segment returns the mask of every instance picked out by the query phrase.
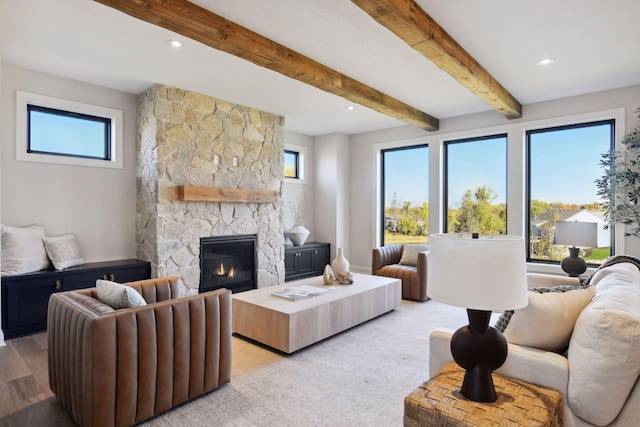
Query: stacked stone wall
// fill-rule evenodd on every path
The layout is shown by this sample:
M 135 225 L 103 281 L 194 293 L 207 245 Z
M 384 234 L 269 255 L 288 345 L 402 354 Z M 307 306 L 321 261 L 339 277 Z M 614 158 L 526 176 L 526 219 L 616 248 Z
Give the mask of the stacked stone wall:
M 234 105 L 205 95 L 157 84 L 139 96 L 138 117 L 138 178 L 137 231 L 138 257 L 151 261 L 153 275 L 159 277 L 174 275 L 181 277 L 187 294 L 197 293 L 200 278 L 199 257 L 200 237 L 252 234 L 258 235 L 257 254 L 258 288 L 284 282 L 284 246 L 281 198 L 275 203 L 237 203 L 183 202 L 177 201 L 175 187 L 179 185 L 276 190 L 281 192 L 283 180 L 284 121 L 282 117 L 240 105 Z

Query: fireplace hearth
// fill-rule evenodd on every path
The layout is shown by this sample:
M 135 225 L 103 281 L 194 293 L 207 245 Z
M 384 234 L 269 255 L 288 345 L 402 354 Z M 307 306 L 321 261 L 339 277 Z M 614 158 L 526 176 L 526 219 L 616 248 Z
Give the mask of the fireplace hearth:
M 257 235 L 236 235 L 234 236 L 220 236 L 200 238 L 200 280 L 199 293 L 222 288 L 228 289 L 235 293 L 257 288 L 256 277 L 256 255 Z

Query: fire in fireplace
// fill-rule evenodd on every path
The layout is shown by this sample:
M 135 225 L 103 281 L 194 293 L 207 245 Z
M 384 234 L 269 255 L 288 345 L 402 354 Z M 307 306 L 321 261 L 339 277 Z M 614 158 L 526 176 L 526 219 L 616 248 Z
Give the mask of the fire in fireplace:
M 220 236 L 200 238 L 200 281 L 199 292 L 204 292 L 225 287 L 235 293 L 256 288 L 256 253 L 257 235 L 237 235 L 235 236 Z

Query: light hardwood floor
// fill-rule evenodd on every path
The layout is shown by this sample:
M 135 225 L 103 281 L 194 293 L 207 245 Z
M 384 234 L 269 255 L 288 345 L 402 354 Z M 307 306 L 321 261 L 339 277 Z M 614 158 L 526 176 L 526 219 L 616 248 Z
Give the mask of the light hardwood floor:
M 76 426 L 75 422 L 60 404 L 50 389 L 48 384 L 47 347 L 47 332 L 8 340 L 6 346 L 0 347 L 0 427 L 65 426 Z

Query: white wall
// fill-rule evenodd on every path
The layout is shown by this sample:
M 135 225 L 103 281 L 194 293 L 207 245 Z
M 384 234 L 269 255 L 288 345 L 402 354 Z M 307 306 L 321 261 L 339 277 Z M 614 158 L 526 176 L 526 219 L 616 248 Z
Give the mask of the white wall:
M 335 257 L 338 247 L 342 247 L 344 255 L 349 261 L 351 256 L 350 239 L 351 234 L 350 223 L 350 181 L 351 177 L 349 137 L 344 134 L 335 133 L 316 137 L 314 143 L 316 167 L 315 207 L 316 215 L 315 231 L 318 241 L 331 243 L 331 260 Z
M 285 131 L 285 150 L 288 146 L 305 147 L 304 160 L 304 180 L 297 181 L 285 179 L 282 189 L 283 211 L 283 225 L 285 231 L 295 225 L 298 225 L 293 211 L 302 207 L 303 224 L 310 232 L 307 242 L 314 241 L 315 237 L 314 229 L 315 219 L 314 198 L 315 176 L 315 167 L 313 137 L 290 131 Z
M 412 126 L 408 126 L 351 136 L 350 141 L 351 213 L 350 222 L 351 226 L 347 233 L 350 240 L 352 270 L 370 271 L 372 249 L 377 244 L 375 240 L 376 189 L 375 184 L 377 177 L 375 157 L 375 147 L 406 141 L 428 142 L 430 146 L 430 192 L 429 196 L 430 216 L 430 233 L 438 232 L 441 223 L 440 216 L 440 166 L 442 140 L 454 136 L 480 136 L 487 133 L 509 133 L 509 145 L 508 149 L 509 163 L 508 169 L 509 233 L 523 235 L 524 195 L 524 141 L 519 130 L 531 126 L 534 122 L 548 119 L 562 122 L 564 116 L 584 115 L 609 110 L 624 108 L 625 133 L 638 126 L 637 109 L 640 105 L 640 86 L 631 87 L 523 106 L 523 118 L 509 121 L 495 111 L 440 120 L 440 131 L 430 133 Z M 640 257 L 640 240 L 627 237 L 624 241 L 624 253 Z
M 135 227 L 136 205 L 136 96 L 92 85 L 2 64 L 0 91 L 1 155 L 0 192 L 2 224 L 20 226 L 36 223 L 43 224 L 49 237 L 72 231 L 77 237 L 81 252 L 86 262 L 131 258 L 136 256 Z M 16 122 L 16 90 L 24 91 L 122 110 L 124 114 L 124 169 L 97 168 L 17 161 L 15 152 Z

